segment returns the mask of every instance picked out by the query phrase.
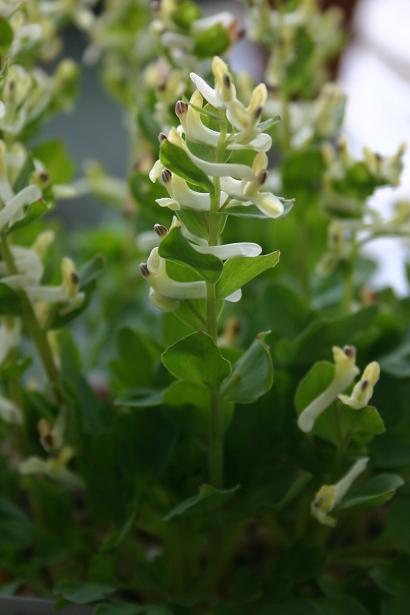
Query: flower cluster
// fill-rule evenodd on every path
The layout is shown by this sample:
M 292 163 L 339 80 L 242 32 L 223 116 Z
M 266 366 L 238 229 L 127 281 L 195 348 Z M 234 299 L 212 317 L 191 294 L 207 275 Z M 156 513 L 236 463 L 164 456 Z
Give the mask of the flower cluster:
M 67 109 L 72 105 L 77 77 L 77 67 L 69 60 L 62 60 L 51 75 L 33 64 L 35 58 L 49 59 L 43 48 L 44 41 L 49 42 L 54 53 L 57 47 L 57 27 L 60 22 L 74 16 L 82 19 L 91 14 L 85 2 L 51 2 L 10 3 L 0 3 L 0 15 L 2 19 L 2 49 L 5 54 L 0 83 L 0 233 L 1 252 L 0 263 L 0 285 L 4 302 L 0 324 L 0 367 L 5 374 L 21 352 L 22 333 L 30 333 L 44 364 L 51 386 L 56 392 L 58 374 L 47 338 L 51 321 L 75 311 L 84 303 L 84 294 L 80 289 L 80 281 L 74 264 L 67 256 L 61 259 L 61 283 L 50 284 L 50 274 L 45 272 L 45 261 L 50 244 L 54 241 L 54 233 L 49 230 L 42 230 L 21 240 L 16 233 L 53 208 L 56 191 L 41 153 L 32 152 L 24 143 L 50 113 Z M 5 376 L 4 394 L 0 395 L 0 416 L 3 421 L 19 424 L 23 423 L 22 396 L 14 396 Z
M 289 203 L 262 188 L 268 177 L 268 159 L 266 153 L 271 148 L 271 137 L 264 131 L 272 122 L 261 122 L 262 112 L 267 99 L 267 89 L 262 83 L 253 90 L 247 107 L 239 100 L 233 80 L 228 67 L 218 56 L 212 60 L 212 70 L 215 82 L 214 88 L 194 72 L 190 74 L 196 89 L 188 102 L 181 100 L 176 103 L 175 110 L 181 124 L 161 136 L 160 159 L 155 163 L 150 173 L 151 182 L 161 181 L 169 196 L 157 199 L 157 203 L 174 211 L 178 220 L 173 226 L 177 226 L 193 250 L 200 254 L 212 255 L 222 261 L 240 255 L 255 257 L 261 253 L 260 245 L 243 242 L 221 245 L 219 241 L 219 233 L 222 216 L 229 215 L 233 208 L 252 208 L 270 219 L 284 215 Z M 168 273 L 165 259 L 160 256 L 160 248 L 155 247 L 141 268 L 141 272 L 151 287 L 151 300 L 161 308 L 175 309 L 179 300 L 206 298 L 206 285 L 204 281 L 174 281 Z M 208 232 L 202 233 L 186 223 L 185 211 L 195 214 Z M 232 154 L 251 151 L 253 158 L 252 164 L 229 161 Z M 211 235 L 210 228 L 216 219 L 216 237 Z M 237 300 L 240 295 L 236 292 L 227 300 Z M 203 146 L 200 154 L 197 146 Z
M 342 349 L 341 347 L 333 346 L 334 370 L 334 375 L 332 380 L 322 393 L 314 399 L 303 409 L 298 418 L 298 426 L 304 432 L 310 432 L 313 428 L 317 419 L 334 402 L 338 399 L 344 404 L 358 410 L 366 407 L 372 396 L 374 387 L 379 378 L 380 372 L 379 366 L 377 362 L 372 362 L 366 367 L 360 380 L 355 385 L 351 394 L 347 395 L 343 393 L 351 386 L 359 372 L 356 362 L 356 349 L 352 346 L 346 346 Z
M 277 10 L 272 8 L 272 3 L 267 0 L 251 0 L 248 15 L 249 35 L 254 39 L 262 42 L 269 48 L 270 54 L 266 72 L 266 76 L 269 84 L 286 88 L 289 94 L 293 94 L 297 92 L 316 91 L 326 78 L 328 60 L 333 57 L 340 47 L 342 40 L 339 27 L 342 17 L 342 13 L 336 6 L 324 12 L 320 11 L 316 0 L 302 0 L 292 5 L 292 10 L 278 8 Z M 295 67 L 297 63 L 302 66 L 302 70 L 299 74 Z

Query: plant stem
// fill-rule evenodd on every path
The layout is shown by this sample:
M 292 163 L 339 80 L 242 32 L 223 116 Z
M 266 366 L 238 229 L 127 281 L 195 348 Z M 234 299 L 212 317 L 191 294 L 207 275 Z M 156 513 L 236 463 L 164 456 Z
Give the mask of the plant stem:
M 345 281 L 345 289 L 342 304 L 343 311 L 347 312 L 351 311 L 352 304 L 354 300 L 355 290 L 355 272 L 358 253 L 358 250 L 356 238 L 356 233 L 352 233 L 352 245 L 349 257 L 347 264 L 347 271 Z
M 48 379 L 56 399 L 58 402 L 62 402 L 63 398 L 60 388 L 60 375 L 56 365 L 54 359 L 47 337 L 47 333 L 40 325 L 30 301 L 24 291 L 18 291 L 20 297 L 24 321 L 28 328 L 41 360 Z M 11 250 L 6 237 L 4 235 L 1 240 L 1 247 L 4 260 L 11 275 L 18 275 L 19 273 Z
M 209 452 L 209 472 L 211 484 L 217 488 L 222 488 L 223 484 L 223 433 L 224 429 L 223 400 L 219 390 L 210 389 L 210 412 L 211 418 Z M 209 223 L 209 233 L 208 242 L 209 246 L 216 246 L 219 242 L 219 219 L 218 214 L 221 190 L 219 177 L 215 177 L 213 181 L 214 185 L 214 194 L 211 198 L 210 204 Z M 211 282 L 207 282 L 206 315 L 207 313 L 207 331 L 216 344 L 217 341 L 218 321 L 218 304 L 216 294 L 216 283 Z M 221 129 L 220 136 L 215 156 L 215 161 L 219 162 L 223 160 L 225 150 L 226 130 L 225 117 L 221 118 Z

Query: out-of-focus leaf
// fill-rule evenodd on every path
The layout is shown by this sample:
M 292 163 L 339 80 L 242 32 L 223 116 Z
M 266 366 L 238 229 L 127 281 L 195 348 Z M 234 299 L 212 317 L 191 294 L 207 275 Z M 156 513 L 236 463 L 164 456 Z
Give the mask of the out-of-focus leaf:
M 270 390 L 273 380 L 273 366 L 269 348 L 264 339 L 269 335 L 269 332 L 262 332 L 256 338 L 249 348 L 233 366 L 232 373 L 223 385 L 223 392 L 226 399 L 239 403 L 251 403 Z

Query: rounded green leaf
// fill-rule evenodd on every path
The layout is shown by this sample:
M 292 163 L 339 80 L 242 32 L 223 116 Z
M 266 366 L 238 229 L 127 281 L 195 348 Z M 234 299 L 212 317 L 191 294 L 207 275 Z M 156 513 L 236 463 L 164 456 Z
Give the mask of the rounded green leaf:
M 221 383 L 231 373 L 231 365 L 222 355 L 215 343 L 209 335 L 203 332 L 199 331 L 183 338 L 167 349 L 162 355 L 162 361 L 164 365 L 173 376 L 180 380 L 207 386 L 212 389 L 218 389 Z
M 214 188 L 213 184 L 207 175 L 198 167 L 194 164 L 188 155 L 184 150 L 165 139 L 161 144 L 160 151 L 160 159 L 163 165 L 171 171 L 175 173 L 197 188 L 205 192 L 209 192 L 212 196 L 214 193 Z
M 345 509 L 359 506 L 366 507 L 378 506 L 382 504 L 393 497 L 397 489 L 405 483 L 399 475 L 385 473 L 373 477 L 359 487 L 351 490 L 342 500 L 337 508 L 340 509 Z
M 215 256 L 210 254 L 202 254 L 196 251 L 182 234 L 180 229 L 174 227 L 162 240 L 159 249 L 160 256 L 170 260 L 184 263 L 193 269 L 205 280 L 211 282 L 216 282 L 220 275 L 223 267 L 222 261 Z
M 274 267 L 278 264 L 280 256 L 279 250 L 266 255 L 254 257 L 240 256 L 236 256 L 229 259 L 225 262 L 222 273 L 218 281 L 216 290 L 218 298 L 223 299 L 233 293 L 265 271 Z
M 223 391 L 225 399 L 239 403 L 251 403 L 270 390 L 273 380 L 273 366 L 269 347 L 264 340 L 270 332 L 262 332 L 256 338 L 248 349 L 234 365 L 231 375 L 224 384 Z

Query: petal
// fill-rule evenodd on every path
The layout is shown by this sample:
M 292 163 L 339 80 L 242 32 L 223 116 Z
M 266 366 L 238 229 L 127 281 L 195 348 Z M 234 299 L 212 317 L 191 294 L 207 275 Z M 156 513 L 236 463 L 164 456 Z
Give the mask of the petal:
M 24 207 L 33 203 L 41 198 L 41 191 L 37 186 L 29 185 L 9 200 L 4 209 L 0 211 L 0 229 L 4 228 L 9 223 L 21 215 Z
M 156 199 L 156 203 L 161 207 L 167 207 L 173 211 L 176 211 L 180 209 L 180 205 L 179 204 L 175 199 L 169 198 L 158 198 L 160 199 Z
M 335 485 L 336 493 L 334 505 L 335 506 L 339 503 L 346 494 L 352 485 L 359 475 L 363 473 L 366 469 L 369 459 L 368 457 L 362 457 L 364 458 L 359 458 L 345 476 L 339 481 Z
M 223 102 L 219 98 L 216 92 L 207 82 L 194 72 L 190 72 L 190 77 L 195 86 L 206 100 L 215 108 L 219 108 L 223 107 Z
M 159 178 L 164 168 L 164 167 L 160 160 L 157 160 L 154 164 L 149 173 L 149 178 L 151 182 L 155 183 Z
M 225 300 L 234 303 L 239 302 L 242 296 L 242 292 L 240 288 L 233 293 L 225 298 Z
M 233 256 L 247 256 L 251 257 L 258 256 L 262 251 L 261 246 L 255 243 L 247 242 L 237 242 L 239 243 L 234 243 L 215 246 L 193 246 L 195 250 L 203 254 L 212 254 L 223 260 L 225 260 Z
M 272 218 L 276 218 L 282 216 L 284 212 L 284 207 L 282 201 L 276 196 L 271 193 L 259 193 L 253 197 L 250 197 L 250 200 L 255 204 L 257 208 L 261 211 L 268 217 Z
M 252 169 L 247 165 L 231 163 L 219 163 L 209 162 L 197 157 L 187 149 L 187 152 L 192 161 L 209 176 L 216 177 L 233 177 L 239 179 L 244 179 L 251 181 L 255 179 Z
M 149 299 L 152 304 L 156 307 L 165 312 L 169 311 L 173 311 L 178 308 L 180 302 L 177 300 L 168 298 L 161 295 L 157 292 L 154 289 L 150 288 L 149 295 Z
M 171 181 L 165 186 L 169 192 L 171 197 L 179 204 L 179 208 L 186 208 L 205 211 L 209 211 L 210 207 L 210 197 L 209 193 L 196 192 L 189 187 L 186 181 L 174 174 L 173 173 Z

